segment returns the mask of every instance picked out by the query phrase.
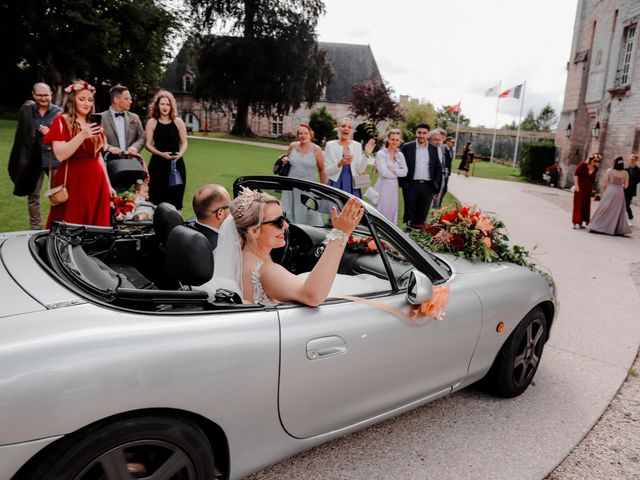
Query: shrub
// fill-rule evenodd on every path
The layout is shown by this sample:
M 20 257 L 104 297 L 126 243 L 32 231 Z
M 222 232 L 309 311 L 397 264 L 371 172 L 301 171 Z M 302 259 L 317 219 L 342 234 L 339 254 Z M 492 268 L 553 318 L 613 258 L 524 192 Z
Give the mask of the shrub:
M 337 121 L 327 110 L 324 106 L 319 109 L 313 110 L 310 114 L 309 124 L 315 135 L 313 142 L 322 146 L 327 141 L 332 140 L 337 138 L 337 131 L 336 133 Z
M 555 163 L 556 150 L 553 143 L 545 142 L 531 142 L 523 144 L 523 151 L 522 161 L 520 166 L 521 170 L 521 175 L 531 181 L 536 182 L 542 182 L 543 176 L 547 168 Z

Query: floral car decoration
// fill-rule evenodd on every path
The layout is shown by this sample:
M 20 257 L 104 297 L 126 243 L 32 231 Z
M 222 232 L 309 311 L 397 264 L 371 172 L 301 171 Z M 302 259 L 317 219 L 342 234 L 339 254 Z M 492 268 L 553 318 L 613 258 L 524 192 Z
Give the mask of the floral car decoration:
M 118 193 L 112 200 L 112 209 L 114 216 L 117 221 L 123 221 L 128 215 L 130 216 L 136 208 L 135 193 L 132 185 L 131 189 Z
M 505 225 L 501 220 L 486 214 L 476 207 L 467 205 L 462 207 L 450 206 L 435 210 L 430 223 L 424 225 L 421 229 L 412 231 L 410 235 L 419 244 L 426 249 L 434 252 L 449 253 L 476 262 L 497 262 L 502 261 L 514 263 L 542 273 L 545 277 L 549 278 L 549 274 L 540 270 L 536 262 L 530 258 L 531 252 L 519 245 L 510 246 L 508 237 L 504 231 Z
M 361 253 L 370 254 L 378 254 L 378 249 L 376 243 L 372 237 L 366 237 L 356 236 L 350 235 L 347 244 L 347 248 L 352 251 Z

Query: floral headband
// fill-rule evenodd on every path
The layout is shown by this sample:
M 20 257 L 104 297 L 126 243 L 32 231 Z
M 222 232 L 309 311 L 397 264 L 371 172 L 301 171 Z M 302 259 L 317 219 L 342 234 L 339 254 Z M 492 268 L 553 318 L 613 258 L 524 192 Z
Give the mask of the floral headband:
M 69 94 L 82 90 L 88 90 L 92 93 L 94 93 L 96 89 L 93 86 L 86 82 L 74 82 L 65 88 L 64 91 L 68 94 Z

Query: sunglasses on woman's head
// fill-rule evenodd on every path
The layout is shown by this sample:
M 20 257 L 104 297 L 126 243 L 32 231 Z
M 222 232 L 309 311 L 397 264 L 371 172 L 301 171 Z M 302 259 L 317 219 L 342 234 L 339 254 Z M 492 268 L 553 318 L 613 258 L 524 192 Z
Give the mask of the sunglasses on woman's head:
M 262 222 L 261 225 L 272 224 L 276 226 L 277 228 L 281 229 L 283 228 L 286 221 L 286 215 L 283 211 L 283 214 L 280 216 L 272 220 Z

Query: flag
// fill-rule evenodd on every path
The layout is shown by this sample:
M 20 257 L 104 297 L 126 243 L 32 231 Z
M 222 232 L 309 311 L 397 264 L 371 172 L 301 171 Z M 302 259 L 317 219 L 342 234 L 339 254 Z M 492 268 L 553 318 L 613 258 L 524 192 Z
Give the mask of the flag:
M 519 99 L 521 96 L 523 85 L 524 84 L 520 84 L 510 89 L 504 91 L 498 96 L 501 98 L 514 98 Z
M 450 106 L 447 107 L 447 111 L 451 112 L 460 113 L 461 111 L 461 102 L 458 102 L 458 104 Z
M 500 84 L 497 85 L 485 91 L 485 96 L 489 97 L 496 96 L 499 91 Z

